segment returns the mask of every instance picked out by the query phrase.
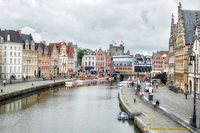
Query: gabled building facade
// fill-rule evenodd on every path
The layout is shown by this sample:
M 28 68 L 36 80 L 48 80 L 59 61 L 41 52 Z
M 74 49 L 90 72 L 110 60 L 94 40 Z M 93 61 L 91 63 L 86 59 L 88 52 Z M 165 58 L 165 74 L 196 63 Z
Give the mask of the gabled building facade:
M 154 56 L 152 62 L 152 71 L 156 73 L 159 73 L 168 72 L 168 56 L 169 58 L 168 53 L 168 51 L 158 51 Z
M 40 43 L 36 43 L 36 48 L 38 52 L 38 70 L 37 77 L 41 77 L 46 78 L 50 77 L 50 67 L 51 57 L 48 52 L 49 52 L 48 47 L 47 48 L 46 44 Z
M 182 7 L 181 3 L 179 3 L 178 10 L 178 14 L 177 33 L 176 37 L 175 54 L 175 79 L 176 87 L 178 87 L 184 90 L 188 89 L 188 49 L 193 43 L 194 39 L 194 30 L 196 22 L 196 15 L 195 17 L 196 11 L 199 15 L 200 11 L 188 10 L 183 10 Z
M 20 36 L 20 35 L 17 31 L 9 30 L 3 30 L 3 32 L 0 28 L 0 78 L 5 79 L 10 79 L 11 76 L 13 76 L 17 79 L 21 79 L 22 77 L 22 57 L 23 41 Z
M 31 34 L 27 35 L 29 34 L 23 34 L 22 35 L 21 30 L 18 30 L 18 34 L 19 33 L 21 38 L 23 41 L 23 48 L 22 52 L 23 57 L 22 58 L 23 60 L 22 65 L 23 63 L 22 69 L 23 67 L 23 78 L 27 79 L 36 77 L 37 73 L 38 59 L 38 54 L 36 49 L 34 40 Z
M 105 54 L 101 48 L 97 51 L 96 56 L 96 70 L 98 70 L 100 72 L 105 72 Z

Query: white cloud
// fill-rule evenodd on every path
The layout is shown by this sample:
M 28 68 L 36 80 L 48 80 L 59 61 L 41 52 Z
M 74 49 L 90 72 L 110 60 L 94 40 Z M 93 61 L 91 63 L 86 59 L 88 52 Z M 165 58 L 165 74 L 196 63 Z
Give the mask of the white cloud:
M 45 40 L 49 42 L 71 41 L 77 43 L 80 47 L 84 48 L 84 47 L 93 49 L 100 48 L 107 49 L 112 41 L 120 42 L 120 40 L 124 40 L 126 50 L 130 50 L 134 54 L 136 52 L 141 50 L 145 53 L 152 53 L 148 51 L 168 50 L 168 42 L 170 31 L 170 26 L 171 14 L 174 13 L 176 19 L 178 10 L 177 8 L 179 0 L 170 0 L 166 1 L 162 0 L 93 0 L 78 0 L 74 1 L 70 0 L 28 0 L 0 0 L 0 7 L 1 11 L 0 24 L 2 29 L 11 29 L 15 30 L 20 29 L 25 32 L 31 31 L 35 41 Z M 191 9 L 200 10 L 200 0 L 181 0 L 183 9 Z
M 35 30 L 30 27 L 26 26 L 27 27 L 23 27 L 21 30 L 22 33 L 27 34 L 32 34 L 33 37 L 35 42 L 40 42 L 42 39 L 41 35 L 35 31 Z

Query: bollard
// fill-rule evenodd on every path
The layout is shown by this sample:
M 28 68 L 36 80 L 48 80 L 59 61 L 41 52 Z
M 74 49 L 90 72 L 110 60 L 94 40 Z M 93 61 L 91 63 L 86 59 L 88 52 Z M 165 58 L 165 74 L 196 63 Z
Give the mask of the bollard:
M 3 92 L 3 89 L 1 89 L 1 92 Z
M 33 86 L 34 86 L 33 82 L 32 85 Z

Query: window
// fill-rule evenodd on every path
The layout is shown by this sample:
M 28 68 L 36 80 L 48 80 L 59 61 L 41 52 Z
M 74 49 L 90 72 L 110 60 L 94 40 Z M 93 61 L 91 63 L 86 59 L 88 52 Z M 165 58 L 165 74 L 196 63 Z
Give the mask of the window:
M 4 62 L 6 65 L 6 58 L 4 58 Z
M 0 65 L 0 74 L 2 71 L 2 67 Z
M 20 52 L 19 51 L 18 56 L 20 56 Z
M 10 58 L 10 64 L 12 64 L 12 58 Z
M 14 54 L 15 58 L 16 56 L 16 51 Z
M 16 57 L 14 60 L 14 64 L 16 64 Z
M 16 73 L 16 65 L 14 68 L 14 72 Z
M 17 47 L 15 47 L 15 50 L 17 50 Z
M 12 50 L 12 46 L 10 46 L 11 51 Z
M 6 48 L 8 47 L 4 46 L 4 50 L 8 49 Z
M 12 67 L 10 67 L 10 73 L 12 73 Z
M 4 56 L 6 56 L 6 52 L 4 52 Z
M 92 57 L 92 60 L 94 60 L 94 57 Z
M 18 64 L 20 64 L 20 59 L 18 59 Z
M 18 73 L 20 73 L 20 67 L 18 67 Z
M 12 56 L 12 52 L 10 52 L 10 56 Z
M 6 73 L 7 72 L 6 67 L 5 65 L 4 67 L 4 72 Z

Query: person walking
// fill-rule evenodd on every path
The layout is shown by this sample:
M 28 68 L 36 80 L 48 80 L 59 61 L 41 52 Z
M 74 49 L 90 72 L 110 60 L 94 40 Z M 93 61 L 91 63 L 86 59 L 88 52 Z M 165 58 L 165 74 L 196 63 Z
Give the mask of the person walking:
M 158 88 L 158 83 L 156 81 L 156 88 Z
M 188 91 L 188 89 L 186 89 L 185 92 L 185 99 L 187 99 Z
M 3 80 L 3 85 L 6 86 L 6 82 L 7 81 Z

